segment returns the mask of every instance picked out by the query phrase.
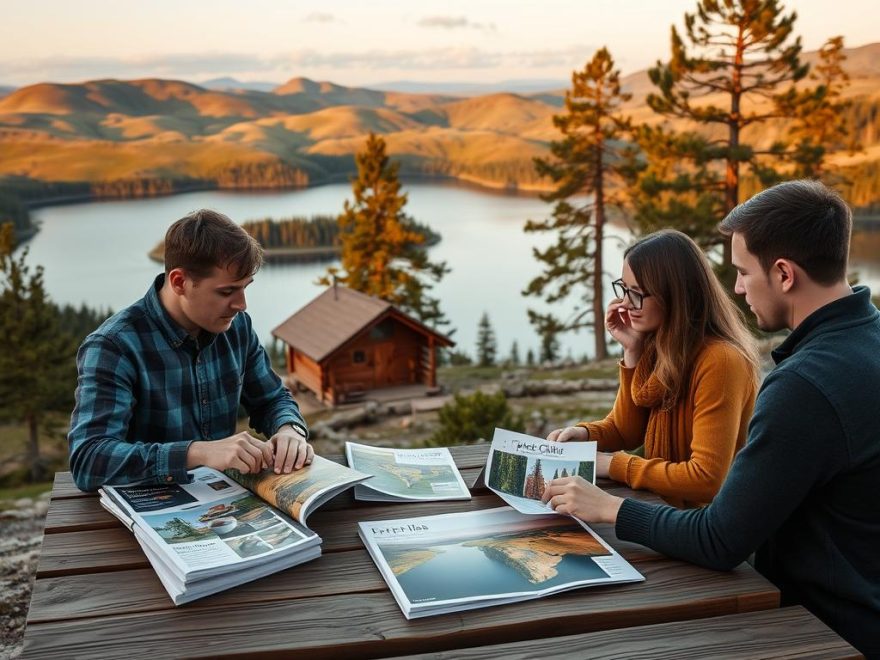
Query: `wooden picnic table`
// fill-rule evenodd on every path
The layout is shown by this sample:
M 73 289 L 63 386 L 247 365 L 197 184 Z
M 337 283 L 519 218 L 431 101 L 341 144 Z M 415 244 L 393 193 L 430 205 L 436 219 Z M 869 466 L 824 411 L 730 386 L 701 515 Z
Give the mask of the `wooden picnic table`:
M 729 572 L 716 572 L 664 557 L 646 548 L 617 539 L 610 525 L 592 527 L 646 577 L 645 582 L 579 589 L 536 600 L 407 621 L 357 535 L 357 522 L 498 507 L 504 503 L 490 491 L 476 489 L 471 501 L 399 504 L 355 502 L 349 489 L 310 515 L 309 524 L 323 539 L 323 554 L 319 559 L 175 608 L 131 533 L 99 505 L 97 496 L 77 490 L 68 472 L 56 474 L 26 631 L 24 657 L 153 657 L 288 656 L 300 654 L 311 659 L 348 657 L 365 658 L 417 655 L 428 657 L 656 657 L 684 656 L 765 657 L 860 657 L 853 649 L 803 608 L 779 608 L 779 591 L 746 563 Z M 486 460 L 488 444 L 450 448 L 466 482 L 472 483 Z M 617 494 L 658 502 L 656 496 L 607 482 L 600 484 Z

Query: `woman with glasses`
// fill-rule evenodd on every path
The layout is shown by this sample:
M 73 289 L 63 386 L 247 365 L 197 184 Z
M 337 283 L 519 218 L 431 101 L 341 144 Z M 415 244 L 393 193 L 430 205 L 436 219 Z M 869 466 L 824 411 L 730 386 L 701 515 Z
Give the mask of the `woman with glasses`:
M 612 412 L 604 419 L 552 431 L 547 439 L 559 441 L 598 441 L 597 474 L 626 484 L 632 488 L 652 490 L 677 507 L 693 507 L 711 502 L 725 478 L 735 454 L 744 444 L 757 390 L 758 358 L 755 344 L 737 309 L 716 278 L 704 253 L 689 237 L 679 231 L 665 230 L 646 236 L 625 251 L 622 277 L 613 283 L 616 298 L 608 305 L 605 322 L 609 334 L 623 346 L 619 390 Z

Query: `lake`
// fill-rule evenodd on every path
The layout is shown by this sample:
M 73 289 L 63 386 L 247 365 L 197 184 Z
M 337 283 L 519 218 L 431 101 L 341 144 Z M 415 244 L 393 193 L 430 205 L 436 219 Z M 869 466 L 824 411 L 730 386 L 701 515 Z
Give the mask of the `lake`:
M 161 267 L 146 256 L 159 240 L 174 220 L 197 208 L 214 208 L 241 222 L 253 219 L 340 213 L 345 199 L 351 199 L 350 185 L 341 183 L 294 191 L 268 192 L 203 191 L 152 199 L 96 202 L 41 208 L 32 212 L 42 229 L 29 243 L 29 264 L 45 266 L 45 285 L 54 302 L 118 310 L 142 296 Z M 552 207 L 535 197 L 498 194 L 453 184 L 419 182 L 404 184 L 410 199 L 405 211 L 441 234 L 441 242 L 428 250 L 432 260 L 446 261 L 452 270 L 434 290 L 455 332 L 456 347 L 474 356 L 478 324 L 481 314 L 487 311 L 498 341 L 499 357 L 506 357 L 515 339 L 523 360 L 529 347 L 537 353 L 540 341 L 528 322 L 527 308 L 548 310 L 538 299 L 522 297 L 521 292 L 541 269 L 532 254 L 533 247 L 547 245 L 552 237 L 524 233 L 525 220 L 547 218 Z M 314 282 L 333 262 L 294 264 L 266 264 L 248 289 L 248 309 L 262 342 L 270 341 L 271 330 L 323 290 Z M 852 237 L 851 272 L 877 292 L 880 288 L 880 231 L 861 230 Z M 605 300 L 611 299 L 610 281 L 619 277 L 622 264 L 621 246 L 632 238 L 626 228 L 611 225 L 605 247 Z M 592 335 L 584 331 L 561 336 L 562 355 L 593 354 Z M 571 313 L 571 307 L 557 305 L 554 312 L 564 317 Z
M 205 191 L 151 199 L 94 202 L 35 209 L 32 215 L 42 228 L 30 242 L 29 263 L 44 265 L 46 289 L 55 302 L 119 310 L 143 295 L 161 267 L 146 256 L 174 220 L 197 208 L 215 208 L 239 222 L 253 219 L 340 213 L 345 199 L 352 199 L 350 184 L 333 184 L 301 190 L 276 192 L 239 192 Z M 478 324 L 481 314 L 487 311 L 498 341 L 499 356 L 506 357 L 516 339 L 523 360 L 529 347 L 538 352 L 539 340 L 528 321 L 526 308 L 547 309 L 538 299 L 522 297 L 521 292 L 541 269 L 532 255 L 533 246 L 548 244 L 550 238 L 522 232 L 526 220 L 545 218 L 551 207 L 537 198 L 491 193 L 452 184 L 406 183 L 407 213 L 441 234 L 442 241 L 428 250 L 432 261 L 446 261 L 452 270 L 434 290 L 455 332 L 456 347 L 474 356 Z M 333 262 L 264 265 L 247 291 L 248 309 L 262 342 L 270 340 L 271 330 L 323 290 L 314 282 Z M 610 282 L 619 276 L 622 263 L 619 239 L 607 238 L 606 296 L 611 297 Z M 592 352 L 592 335 L 583 332 L 560 338 L 564 353 L 580 356 Z M 614 227 L 612 233 L 628 241 L 628 231 Z

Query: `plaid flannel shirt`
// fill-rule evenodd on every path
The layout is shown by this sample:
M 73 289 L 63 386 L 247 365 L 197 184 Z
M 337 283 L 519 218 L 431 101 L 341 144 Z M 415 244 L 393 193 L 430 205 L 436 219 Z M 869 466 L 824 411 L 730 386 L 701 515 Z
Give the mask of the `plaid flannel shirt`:
M 158 296 L 165 277 L 160 274 L 142 299 L 107 320 L 83 342 L 77 354 L 78 384 L 69 437 L 70 466 L 77 486 L 84 490 L 95 490 L 104 484 L 122 484 L 145 480 L 167 483 L 185 483 L 190 480 L 186 468 L 187 451 L 192 441 L 221 439 L 234 434 L 240 403 L 250 415 L 251 426 L 268 437 L 288 422 L 306 435 L 306 425 L 293 398 L 274 372 L 246 313 L 239 313 L 228 330 L 218 335 L 201 333 L 197 342 L 168 315 Z

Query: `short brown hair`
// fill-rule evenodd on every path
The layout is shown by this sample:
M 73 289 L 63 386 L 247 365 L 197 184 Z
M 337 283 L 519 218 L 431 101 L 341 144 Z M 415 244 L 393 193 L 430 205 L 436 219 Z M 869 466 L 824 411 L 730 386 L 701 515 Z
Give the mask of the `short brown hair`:
M 826 286 L 838 282 L 846 277 L 852 222 L 852 212 L 837 192 L 818 181 L 796 180 L 778 184 L 761 192 L 734 208 L 720 224 L 720 230 L 727 235 L 738 233 L 743 236 L 748 251 L 755 255 L 767 273 L 775 260 L 781 258 L 788 259 L 799 265 L 814 282 Z
M 196 279 L 209 277 L 214 268 L 227 268 L 231 265 L 235 267 L 239 280 L 255 274 L 263 262 L 263 251 L 259 243 L 241 227 L 224 214 L 208 209 L 200 209 L 185 216 L 171 225 L 166 234 L 164 258 L 166 275 L 176 268 L 181 268 Z

